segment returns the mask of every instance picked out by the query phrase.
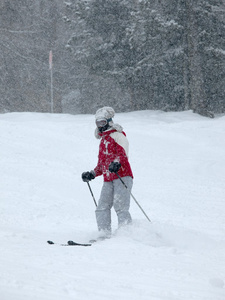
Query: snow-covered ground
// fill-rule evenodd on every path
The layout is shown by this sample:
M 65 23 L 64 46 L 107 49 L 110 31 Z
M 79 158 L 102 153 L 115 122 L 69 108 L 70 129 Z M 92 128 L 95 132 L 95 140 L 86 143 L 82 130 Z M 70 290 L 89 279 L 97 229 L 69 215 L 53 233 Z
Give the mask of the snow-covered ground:
M 60 300 L 64 299 L 119 300 L 225 300 L 225 116 L 218 116 L 214 119 L 208 119 L 190 112 L 170 113 L 147 111 L 116 114 L 114 120 L 123 126 L 130 142 L 130 161 L 135 177 L 132 193 L 152 220 L 150 224 L 131 198 L 131 211 L 134 225 L 120 231 L 112 238 L 88 247 L 62 247 L 45 243 L 49 239 L 59 243 L 71 240 L 78 242 L 86 242 L 98 235 L 95 220 L 95 206 L 87 185 L 81 179 L 81 173 L 96 167 L 99 141 L 94 138 L 94 117 L 90 115 L 57 115 L 30 113 L 0 114 L 0 300 Z M 90 183 L 97 200 L 103 183 L 101 176 Z M 116 214 L 112 211 L 114 231 L 117 227 Z

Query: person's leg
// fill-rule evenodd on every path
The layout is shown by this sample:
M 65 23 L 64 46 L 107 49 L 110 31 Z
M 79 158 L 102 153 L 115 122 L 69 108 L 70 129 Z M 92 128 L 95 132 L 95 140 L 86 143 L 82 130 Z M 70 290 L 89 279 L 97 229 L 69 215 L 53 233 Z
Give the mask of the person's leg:
M 106 235 L 110 235 L 111 231 L 111 209 L 113 205 L 113 183 L 111 182 L 104 182 L 103 185 L 101 192 L 100 198 L 96 210 L 96 217 L 98 229 L 100 231 L 104 231 Z
M 118 217 L 118 227 L 129 224 L 133 221 L 129 212 L 130 204 L 130 195 L 133 183 L 133 181 L 132 177 L 127 176 L 122 178 L 127 187 L 127 188 L 123 185 L 119 178 L 113 181 L 114 189 L 114 200 L 113 205 Z

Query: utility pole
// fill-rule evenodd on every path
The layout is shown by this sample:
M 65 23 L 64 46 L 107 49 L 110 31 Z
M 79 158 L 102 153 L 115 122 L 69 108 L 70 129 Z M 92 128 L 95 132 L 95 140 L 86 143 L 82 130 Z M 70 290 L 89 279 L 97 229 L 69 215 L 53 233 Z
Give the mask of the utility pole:
M 52 51 L 52 49 L 49 53 L 49 64 L 50 74 L 51 82 L 50 86 L 51 102 L 51 113 L 55 112 L 54 111 L 53 93 L 53 75 L 52 60 L 53 56 Z

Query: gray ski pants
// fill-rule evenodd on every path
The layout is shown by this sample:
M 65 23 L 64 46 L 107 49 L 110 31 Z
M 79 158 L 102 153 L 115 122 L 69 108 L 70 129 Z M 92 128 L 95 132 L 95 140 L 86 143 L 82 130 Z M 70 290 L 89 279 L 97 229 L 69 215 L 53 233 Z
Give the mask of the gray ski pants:
M 126 225 L 132 222 L 131 216 L 129 212 L 130 202 L 130 196 L 131 190 L 133 183 L 132 177 L 128 176 L 122 178 L 127 187 L 127 188 L 123 185 L 120 179 L 116 179 L 111 182 L 104 182 L 102 188 L 100 197 L 96 211 L 96 218 L 99 231 L 104 231 L 110 234 L 111 230 L 111 208 L 114 207 L 118 218 L 118 226 Z

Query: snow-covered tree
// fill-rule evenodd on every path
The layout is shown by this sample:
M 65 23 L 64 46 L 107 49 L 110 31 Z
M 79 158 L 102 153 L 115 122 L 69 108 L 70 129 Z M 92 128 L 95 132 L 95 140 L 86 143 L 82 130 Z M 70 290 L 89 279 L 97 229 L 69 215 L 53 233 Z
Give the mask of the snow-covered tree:
M 210 115 L 209 110 L 218 111 L 224 110 L 224 91 L 222 84 L 224 77 L 222 60 L 224 53 L 224 20 L 223 16 L 224 8 L 224 1 L 195 1 L 191 0 L 169 1 L 125 0 L 121 1 L 113 0 L 91 0 L 82 2 L 74 0 L 70 2 L 70 20 L 73 25 L 74 33 L 68 44 L 74 56 L 84 64 L 92 75 L 97 75 L 103 78 L 113 78 L 129 96 L 127 106 L 131 109 L 153 109 L 176 110 L 191 109 L 202 114 Z
M 55 90 L 54 88 L 55 108 L 56 111 L 61 111 L 61 94 L 60 85 L 62 85 L 63 77 L 60 73 L 62 73 L 63 69 L 62 59 L 63 57 L 62 53 L 66 53 L 64 45 L 65 43 L 64 39 L 67 38 L 63 29 L 64 24 L 60 10 L 61 5 L 60 2 L 36 0 L 37 1 L 20 0 L 0 1 L 1 8 L 0 13 L 0 29 L 1 33 L 0 42 L 0 55 L 1 59 L 0 78 L 0 89 L 1 93 L 0 106 L 0 111 L 50 111 L 50 97 L 49 93 L 50 87 L 48 57 L 51 48 L 53 51 L 55 68 L 54 71 Z
M 112 106 L 118 111 L 146 109 L 180 110 L 191 109 L 203 115 L 212 116 L 212 112 L 225 112 L 225 91 L 224 87 L 225 71 L 225 23 L 225 0 L 90 0 L 45 1 L 41 0 L 5 0 L 0 2 L 0 89 L 1 93 L 0 111 L 50 111 L 50 78 L 48 62 L 49 51 L 53 50 L 54 112 L 92 113 L 100 106 L 107 104 Z

